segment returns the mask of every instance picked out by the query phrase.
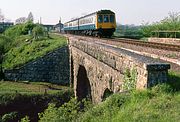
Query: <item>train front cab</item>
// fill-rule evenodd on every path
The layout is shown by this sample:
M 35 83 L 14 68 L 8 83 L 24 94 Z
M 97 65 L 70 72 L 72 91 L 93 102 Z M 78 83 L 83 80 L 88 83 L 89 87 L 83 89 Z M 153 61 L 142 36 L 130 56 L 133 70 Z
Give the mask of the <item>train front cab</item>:
M 100 36 L 111 37 L 115 31 L 116 27 L 116 23 L 115 14 L 113 13 L 109 14 L 97 14 L 97 15 L 96 19 L 97 17 L 96 24 L 96 29 L 97 29 Z

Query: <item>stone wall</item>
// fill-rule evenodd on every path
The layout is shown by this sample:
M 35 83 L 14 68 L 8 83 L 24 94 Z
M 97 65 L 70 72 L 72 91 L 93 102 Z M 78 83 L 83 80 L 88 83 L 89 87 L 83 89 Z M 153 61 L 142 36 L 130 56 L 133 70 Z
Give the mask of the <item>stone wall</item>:
M 17 68 L 10 70 L 4 70 L 5 80 L 16 81 L 33 81 L 48 82 L 62 84 L 68 84 L 69 82 L 69 52 L 68 47 L 63 47 L 58 49 L 57 49 L 54 51 L 49 53 L 42 57 L 37 59 L 37 60 L 30 62 L 18 68 Z
M 125 73 L 128 69 L 130 73 L 134 69 L 136 72 L 136 78 L 135 76 L 136 81 L 134 84 L 137 89 L 144 89 L 154 85 L 160 82 L 166 82 L 167 80 L 168 69 L 170 68 L 170 64 L 164 64 L 152 58 L 136 54 L 122 49 L 103 44 L 93 41 L 88 41 L 74 37 L 69 37 L 70 47 L 70 54 L 73 62 L 72 63 L 71 70 L 74 70 L 71 74 L 72 79 L 71 82 L 73 82 L 75 95 L 78 97 L 79 93 L 77 92 L 83 92 L 78 88 L 80 88 L 79 83 L 85 81 L 78 79 L 79 71 L 79 67 L 84 66 L 90 86 L 90 91 L 89 95 L 90 95 L 94 103 L 98 103 L 98 102 L 102 101 L 103 97 L 105 93 L 106 89 L 113 92 L 113 93 L 118 92 L 122 92 L 127 90 L 125 87 L 128 83 L 125 83 L 125 75 L 129 76 Z

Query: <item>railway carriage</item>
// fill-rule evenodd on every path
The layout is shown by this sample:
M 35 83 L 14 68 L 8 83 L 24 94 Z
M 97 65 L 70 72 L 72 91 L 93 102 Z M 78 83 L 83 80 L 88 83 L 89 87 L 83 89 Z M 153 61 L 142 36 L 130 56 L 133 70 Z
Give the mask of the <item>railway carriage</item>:
M 95 36 L 100 36 L 100 37 L 104 36 L 111 37 L 113 34 L 116 28 L 116 26 L 115 13 L 110 10 L 102 10 L 95 12 L 91 14 L 78 18 L 65 23 L 64 25 L 64 29 L 65 33 L 76 34 L 90 35 Z

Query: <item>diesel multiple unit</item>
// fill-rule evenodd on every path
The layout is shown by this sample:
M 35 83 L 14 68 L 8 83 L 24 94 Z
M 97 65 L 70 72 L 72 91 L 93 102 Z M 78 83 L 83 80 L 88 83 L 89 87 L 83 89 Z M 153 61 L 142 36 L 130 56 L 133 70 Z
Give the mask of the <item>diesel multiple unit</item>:
M 111 37 L 116 28 L 116 24 L 115 13 L 110 10 L 101 10 L 96 12 L 95 12 L 91 14 L 78 18 L 65 23 L 64 25 L 64 29 L 65 33 L 76 34 L 90 35 L 94 36 L 98 36 L 103 37 L 101 36 Z

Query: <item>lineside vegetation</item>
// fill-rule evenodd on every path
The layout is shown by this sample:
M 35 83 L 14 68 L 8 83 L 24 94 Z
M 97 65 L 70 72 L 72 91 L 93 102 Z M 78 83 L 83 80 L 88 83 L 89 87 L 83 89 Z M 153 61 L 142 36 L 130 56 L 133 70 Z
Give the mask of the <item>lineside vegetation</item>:
M 159 22 L 156 22 L 152 24 L 148 24 L 148 23 L 143 24 L 142 28 L 142 32 L 145 37 L 149 37 L 153 36 L 160 37 L 178 38 L 180 38 L 180 13 L 177 13 L 171 12 L 170 11 L 169 16 L 168 16 L 164 19 Z

